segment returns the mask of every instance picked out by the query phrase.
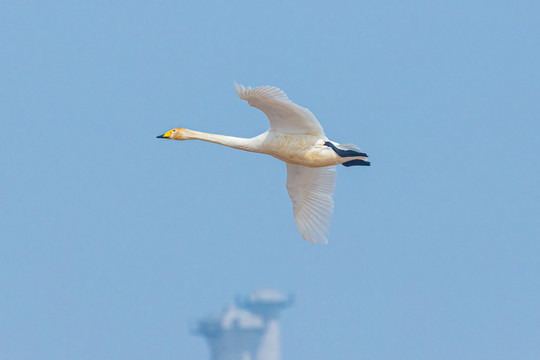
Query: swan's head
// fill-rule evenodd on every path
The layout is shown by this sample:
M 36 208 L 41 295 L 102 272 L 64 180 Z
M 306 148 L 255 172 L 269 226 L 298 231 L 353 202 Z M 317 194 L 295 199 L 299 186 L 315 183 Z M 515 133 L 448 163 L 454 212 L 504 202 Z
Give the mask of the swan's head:
M 157 136 L 156 138 L 161 138 L 175 140 L 184 140 L 183 131 L 185 129 L 181 128 L 175 128 L 168 131 L 162 135 Z

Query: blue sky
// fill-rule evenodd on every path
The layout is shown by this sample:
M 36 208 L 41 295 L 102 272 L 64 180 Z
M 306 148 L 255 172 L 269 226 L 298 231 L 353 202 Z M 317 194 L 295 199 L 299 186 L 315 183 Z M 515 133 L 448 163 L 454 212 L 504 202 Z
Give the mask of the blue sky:
M 540 5 L 533 1 L 248 2 L 130 2 L 13 1 L 0 4 L 0 197 L 0 359 L 207 359 L 207 345 L 188 330 L 199 317 L 218 311 L 235 297 L 265 285 L 296 294 L 296 304 L 282 316 L 283 359 L 538 359 L 540 355 L 540 282 L 539 167 L 540 69 Z M 313 110 L 331 140 L 356 144 L 371 156 L 372 167 L 339 167 L 334 216 L 328 246 L 313 246 L 300 238 L 285 187 L 285 165 L 271 157 L 232 150 L 208 143 L 160 141 L 154 137 L 175 126 L 250 138 L 268 128 L 266 117 L 235 96 L 233 80 L 250 86 L 273 85 L 282 88 L 294 102 Z

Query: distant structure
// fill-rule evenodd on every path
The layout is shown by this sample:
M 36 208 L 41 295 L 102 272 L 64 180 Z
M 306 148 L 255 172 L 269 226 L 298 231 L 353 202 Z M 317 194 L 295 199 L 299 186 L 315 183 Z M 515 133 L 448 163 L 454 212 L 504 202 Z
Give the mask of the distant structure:
M 284 309 L 292 305 L 293 300 L 291 296 L 286 296 L 275 290 L 269 289 L 262 289 L 253 293 L 248 297 L 236 299 L 236 306 L 232 305 L 219 316 L 208 317 L 199 321 L 194 331 L 195 334 L 205 337 L 209 345 L 211 354 L 211 360 L 281 360 L 279 314 Z

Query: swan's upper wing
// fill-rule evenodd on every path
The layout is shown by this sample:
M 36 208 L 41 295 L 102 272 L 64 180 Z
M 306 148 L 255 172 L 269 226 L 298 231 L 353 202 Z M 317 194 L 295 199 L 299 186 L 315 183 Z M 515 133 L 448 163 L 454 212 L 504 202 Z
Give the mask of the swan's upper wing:
M 239 97 L 244 100 L 248 101 L 249 105 L 257 108 L 264 112 L 268 118 L 270 122 L 271 129 L 282 133 L 291 134 L 307 134 L 325 137 L 324 130 L 316 118 L 311 111 L 292 102 L 283 91 L 275 87 L 268 86 L 264 86 L 253 88 L 243 86 L 235 83 L 235 89 Z
M 293 204 L 293 209 L 296 222 L 303 238 L 313 243 L 327 243 L 327 239 L 334 205 L 332 197 L 334 191 L 337 173 L 334 166 L 315 168 L 291 164 L 287 163 L 287 189 Z

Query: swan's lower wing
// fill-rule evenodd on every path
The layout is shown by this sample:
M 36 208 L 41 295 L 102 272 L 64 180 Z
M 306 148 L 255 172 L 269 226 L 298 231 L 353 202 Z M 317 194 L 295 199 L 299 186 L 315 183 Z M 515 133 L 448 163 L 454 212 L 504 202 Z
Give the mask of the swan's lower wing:
M 299 165 L 287 164 L 287 189 L 293 204 L 293 209 L 296 222 L 303 238 L 311 242 L 320 244 L 327 243 L 328 234 L 334 205 L 332 195 L 333 197 L 337 174 L 335 166 L 313 168 Z
M 263 86 L 254 88 L 246 87 L 235 83 L 235 88 L 238 96 L 242 99 L 248 101 L 249 105 L 257 108 L 264 112 L 270 122 L 270 127 L 275 131 L 288 134 L 297 134 L 299 135 L 308 134 L 316 136 L 325 137 L 323 129 L 318 121 L 311 111 L 292 102 L 283 91 L 278 88 L 269 86 Z

